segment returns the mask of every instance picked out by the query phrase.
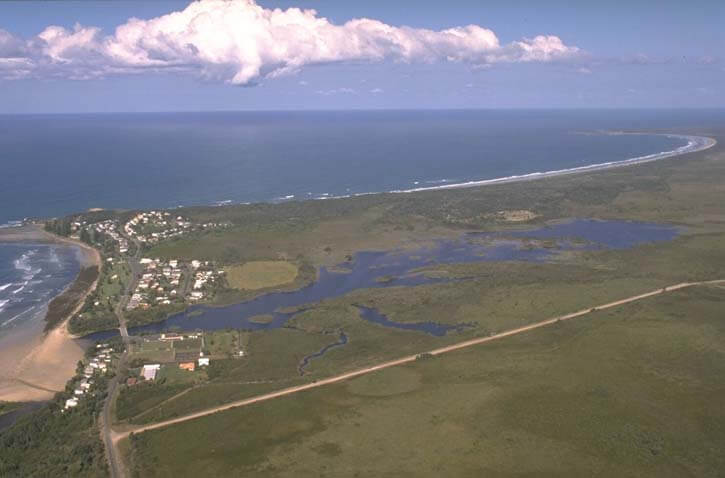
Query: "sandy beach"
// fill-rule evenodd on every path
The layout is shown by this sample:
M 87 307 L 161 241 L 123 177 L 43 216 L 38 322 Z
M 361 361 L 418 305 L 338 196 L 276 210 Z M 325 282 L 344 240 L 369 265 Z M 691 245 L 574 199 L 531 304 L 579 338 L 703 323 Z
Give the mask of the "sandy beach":
M 68 331 L 67 326 L 70 317 L 66 317 L 59 326 L 47 333 L 43 333 L 44 321 L 39 321 L 31 327 L 0 339 L 0 359 L 2 366 L 0 373 L 0 401 L 37 401 L 48 400 L 58 391 L 62 391 L 68 379 L 74 375 L 77 362 L 83 357 L 84 350 Z M 82 243 L 50 234 L 37 225 L 27 225 L 23 227 L 0 229 L 0 242 L 32 242 L 66 244 L 79 248 L 82 252 L 82 267 L 96 265 L 100 267 L 101 259 L 97 250 Z M 96 288 L 95 281 L 88 292 Z M 82 300 L 76 309 L 82 306 Z
M 528 181 L 559 176 L 600 171 L 616 168 L 636 165 L 671 158 L 690 153 L 706 150 L 718 144 L 714 138 L 702 136 L 671 134 L 659 134 L 664 136 L 679 138 L 689 141 L 686 145 L 671 151 L 666 151 L 649 155 L 622 160 L 576 167 L 567 169 L 528 173 L 520 175 L 458 183 L 451 183 L 432 186 L 418 187 L 409 189 L 389 191 L 393 193 L 408 193 L 434 190 L 467 188 L 498 184 L 504 184 L 516 182 Z M 615 132 L 607 134 L 618 135 L 637 135 L 649 133 L 635 133 Z

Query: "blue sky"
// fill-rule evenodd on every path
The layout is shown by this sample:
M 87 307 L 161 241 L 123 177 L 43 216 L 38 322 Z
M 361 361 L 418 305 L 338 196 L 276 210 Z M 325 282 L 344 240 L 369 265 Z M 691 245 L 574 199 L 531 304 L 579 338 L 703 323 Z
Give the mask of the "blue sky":
M 458 44 L 440 36 L 426 41 L 424 51 L 400 54 L 399 44 L 389 48 L 384 34 L 363 32 L 362 37 L 374 45 L 372 53 L 346 50 L 321 58 L 316 50 L 290 60 L 284 54 L 261 52 L 266 60 L 250 74 L 246 69 L 248 56 L 209 60 L 205 55 L 204 37 L 182 37 L 176 44 L 193 43 L 193 54 L 184 51 L 180 56 L 151 48 L 153 57 L 166 61 L 163 68 L 150 68 L 127 58 L 110 60 L 109 52 L 97 53 L 116 27 L 135 17 L 149 21 L 171 12 L 184 10 L 189 2 L 156 0 L 150 1 L 0 2 L 0 28 L 17 48 L 5 47 L 5 57 L 20 56 L 38 66 L 20 76 L 12 71 L 0 80 L 0 113 L 234 110 L 386 108 L 685 107 L 725 107 L 725 1 L 591 2 L 573 9 L 570 2 L 488 2 L 468 0 L 436 1 L 258 1 L 264 9 L 297 7 L 317 9 L 317 17 L 325 17 L 336 27 L 354 18 L 370 18 L 395 28 L 406 25 L 412 29 L 396 30 L 418 41 L 424 29 L 436 31 L 473 24 L 493 32 L 499 44 L 482 53 L 481 45 Z M 50 25 L 60 26 L 72 33 L 75 24 L 99 28 L 90 47 L 66 49 L 50 62 L 33 39 Z M 529 58 L 517 45 L 539 35 L 552 35 L 560 38 L 562 51 L 551 56 L 541 53 Z M 340 44 L 351 29 L 343 29 L 323 41 Z M 145 35 L 152 30 L 146 23 L 138 30 Z M 246 23 L 238 28 L 247 32 L 256 26 Z M 247 37 L 237 40 L 248 46 Z

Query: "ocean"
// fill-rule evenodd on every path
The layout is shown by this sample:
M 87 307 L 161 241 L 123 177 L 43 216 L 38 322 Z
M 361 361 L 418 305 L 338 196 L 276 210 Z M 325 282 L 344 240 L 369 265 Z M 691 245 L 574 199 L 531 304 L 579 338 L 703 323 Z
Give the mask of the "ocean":
M 42 324 L 48 302 L 70 284 L 79 271 L 81 259 L 79 249 L 71 246 L 59 245 L 19 243 L 0 243 L 0 339 L 16 332 L 20 329 L 31 327 L 42 330 Z
M 571 168 L 632 158 L 682 147 L 684 139 L 663 136 L 595 134 L 602 131 L 725 124 L 724 110 L 665 112 L 660 111 L 512 110 L 506 111 L 402 111 L 202 113 L 0 116 L 0 224 L 29 217 L 58 216 L 91 208 L 169 208 L 179 206 L 308 199 L 418 188 Z
M 678 111 L 509 110 L 505 111 L 410 111 L 276 112 L 61 115 L 0 115 L 0 227 L 28 217 L 59 216 L 92 208 L 169 208 L 181 206 L 312 199 L 441 186 L 619 161 L 673 150 L 687 144 L 686 138 L 660 135 L 610 135 L 606 131 L 725 125 L 725 110 Z M 36 323 L 48 301 L 72 280 L 80 266 L 74 249 L 58 245 L 0 244 L 0 335 L 21 324 Z

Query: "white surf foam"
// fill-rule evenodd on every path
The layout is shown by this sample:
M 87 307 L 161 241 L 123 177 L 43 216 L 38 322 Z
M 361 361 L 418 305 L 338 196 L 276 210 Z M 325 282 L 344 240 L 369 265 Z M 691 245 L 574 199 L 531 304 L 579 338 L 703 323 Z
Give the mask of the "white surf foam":
M 27 285 L 29 281 L 26 280 L 19 288 L 11 292 L 14 295 L 24 290 Z
M 666 151 L 618 161 L 613 161 L 564 169 L 528 173 L 497 178 L 471 181 L 433 186 L 391 191 L 393 193 L 407 193 L 431 190 L 462 188 L 514 182 L 590 171 L 594 171 L 655 161 L 683 154 L 709 149 L 717 143 L 714 139 L 706 137 L 665 134 L 667 137 L 684 139 L 688 141 L 686 145 L 680 147 L 670 151 Z M 641 134 L 639 133 L 616 133 L 620 134 Z
M 0 328 L 4 327 L 20 318 L 21 317 L 31 312 L 37 308 L 37 306 L 33 306 L 28 309 L 16 315 L 5 321 L 0 324 Z
M 0 291 L 3 291 L 8 288 L 15 284 L 13 283 L 8 283 L 1 286 L 0 287 Z

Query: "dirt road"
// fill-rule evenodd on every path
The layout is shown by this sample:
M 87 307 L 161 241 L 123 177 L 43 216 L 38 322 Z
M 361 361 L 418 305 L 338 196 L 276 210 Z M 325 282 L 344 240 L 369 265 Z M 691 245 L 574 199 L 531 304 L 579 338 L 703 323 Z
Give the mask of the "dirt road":
M 384 369 L 415 361 L 419 353 L 383 363 L 321 380 L 312 383 L 296 386 L 211 408 L 184 416 L 156 423 L 142 426 L 122 432 L 112 432 L 112 438 L 114 445 L 120 440 L 126 437 L 131 433 L 137 433 L 169 426 L 213 414 L 219 412 L 301 392 L 307 390 L 336 383 Z M 557 322 L 577 318 L 598 311 L 608 309 L 662 294 L 694 286 L 705 285 L 725 284 L 725 280 L 720 280 L 693 282 L 677 284 L 605 304 L 599 305 L 568 314 L 551 318 L 543 321 L 489 336 L 472 339 L 448 346 L 432 350 L 426 353 L 436 356 L 473 346 L 519 334 L 550 325 Z

